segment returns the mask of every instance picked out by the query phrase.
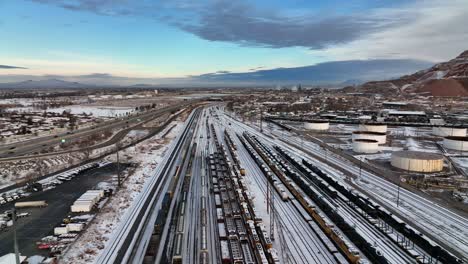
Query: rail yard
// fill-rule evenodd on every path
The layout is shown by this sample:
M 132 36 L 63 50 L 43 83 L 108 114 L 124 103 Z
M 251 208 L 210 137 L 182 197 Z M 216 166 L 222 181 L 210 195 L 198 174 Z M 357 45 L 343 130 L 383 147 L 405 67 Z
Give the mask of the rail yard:
M 468 260 L 466 236 L 468 228 L 465 217 L 376 174 L 310 141 L 291 124 L 267 119 L 268 125 L 243 122 L 227 109 L 225 103 L 205 102 L 187 110 L 187 117 L 159 163 L 149 176 L 94 259 L 95 263 L 247 263 L 411 263 L 464 263 Z M 54 253 L 58 260 L 65 259 L 74 249 L 73 241 L 82 230 L 82 224 L 67 220 L 67 224 L 54 228 L 70 242 L 60 251 Z M 88 194 L 104 192 L 88 190 L 71 207 L 71 220 L 96 210 L 85 200 L 97 198 Z M 360 181 L 371 182 L 378 190 L 359 185 Z M 65 229 L 77 225 L 81 225 L 79 230 Z M 389 197 L 389 193 L 399 197 Z
M 292 132 L 278 126 L 268 128 L 262 131 L 254 126 L 249 126 L 232 117 L 225 109 L 223 104 L 212 104 L 194 109 L 186 122 L 182 131 L 169 148 L 168 153 L 139 197 L 124 217 L 123 223 L 110 239 L 96 261 L 100 263 L 352 263 L 462 263 L 466 260 L 466 244 L 458 230 L 466 230 L 466 223 L 463 217 L 426 200 L 418 195 L 403 189 L 399 193 L 402 204 L 411 204 L 420 209 L 419 214 L 411 214 L 403 208 L 382 203 L 378 196 L 374 197 L 344 180 L 343 173 L 315 158 L 323 149 L 314 147 L 312 142 L 300 145 Z M 367 177 L 389 188 L 397 188 L 392 184 L 331 154 L 326 159 L 344 168 L 352 176 Z M 440 227 L 446 235 L 434 240 L 420 228 L 439 220 L 449 224 Z M 423 214 L 432 214 L 434 218 L 423 218 Z M 409 215 L 418 222 L 408 222 Z M 450 243 L 454 238 L 459 244 Z

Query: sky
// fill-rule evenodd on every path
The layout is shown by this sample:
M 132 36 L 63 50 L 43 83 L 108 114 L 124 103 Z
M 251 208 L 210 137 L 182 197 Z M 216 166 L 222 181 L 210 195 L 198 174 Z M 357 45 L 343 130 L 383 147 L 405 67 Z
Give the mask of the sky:
M 465 22 L 468 15 L 468 4 L 466 0 L 395 0 L 391 1 L 373 0 L 315 0 L 261 0 L 255 1 L 241 0 L 20 0 L 0 0 L 0 80 L 12 80 L 21 76 L 85 76 L 104 77 L 115 76 L 156 80 L 161 79 L 181 78 L 217 72 L 250 72 L 258 70 L 306 66 L 333 61 L 384 59 L 388 60 L 403 59 L 436 62 L 451 59 L 468 48 L 468 27 Z

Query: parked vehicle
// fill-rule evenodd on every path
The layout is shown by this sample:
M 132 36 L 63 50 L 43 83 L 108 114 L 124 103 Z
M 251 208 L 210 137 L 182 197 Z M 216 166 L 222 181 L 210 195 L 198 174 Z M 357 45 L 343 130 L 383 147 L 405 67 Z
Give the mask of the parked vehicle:
M 40 200 L 42 201 L 35 201 L 19 202 L 15 203 L 15 207 L 18 208 L 36 207 L 44 207 L 48 205 L 45 200 Z

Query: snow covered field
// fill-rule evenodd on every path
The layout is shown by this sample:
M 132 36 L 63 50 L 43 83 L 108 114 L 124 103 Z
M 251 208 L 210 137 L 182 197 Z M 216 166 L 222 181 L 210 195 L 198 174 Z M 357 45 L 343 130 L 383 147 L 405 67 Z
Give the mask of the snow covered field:
M 122 107 L 100 106 L 72 105 L 64 107 L 57 108 L 53 108 L 46 110 L 49 112 L 61 113 L 65 111 L 69 112 L 72 114 L 80 114 L 85 113 L 89 115 L 90 114 L 96 117 L 110 117 L 123 116 L 132 113 L 134 110 L 134 108 L 126 107 Z
M 63 256 L 62 263 L 94 263 L 98 254 L 105 246 L 113 231 L 119 225 L 121 218 L 129 207 L 134 199 L 137 197 L 152 173 L 159 164 L 163 157 L 170 143 L 177 135 L 183 126 L 182 122 L 174 121 L 166 127 L 167 128 L 154 137 L 124 151 L 122 151 L 122 156 L 131 157 L 131 161 L 139 164 L 136 170 L 130 175 L 128 175 L 121 189 L 117 192 L 114 195 L 98 214 L 94 221 Z M 177 124 L 165 138 L 160 138 L 173 124 Z

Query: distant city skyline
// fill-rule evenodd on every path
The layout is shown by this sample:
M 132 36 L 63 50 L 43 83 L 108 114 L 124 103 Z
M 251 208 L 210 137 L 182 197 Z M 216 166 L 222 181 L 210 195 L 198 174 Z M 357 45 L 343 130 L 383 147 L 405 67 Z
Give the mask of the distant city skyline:
M 468 28 L 465 21 L 468 16 L 468 5 L 463 0 L 445 1 L 438 0 L 418 1 L 321 1 L 284 1 L 276 0 L 247 1 L 208 0 L 200 1 L 177 0 L 145 1 L 44 0 L 6 0 L 0 2 L 0 33 L 2 37 L 0 44 L 0 82 L 20 80 L 33 76 L 48 77 L 90 76 L 102 82 L 115 82 L 117 76 L 137 80 L 148 79 L 150 83 L 220 72 L 225 73 L 255 72 L 259 70 L 308 66 L 331 61 L 364 60 L 402 60 L 421 61 L 423 65 L 451 59 L 467 48 L 468 38 Z

